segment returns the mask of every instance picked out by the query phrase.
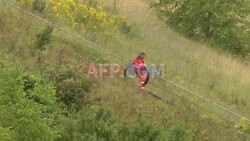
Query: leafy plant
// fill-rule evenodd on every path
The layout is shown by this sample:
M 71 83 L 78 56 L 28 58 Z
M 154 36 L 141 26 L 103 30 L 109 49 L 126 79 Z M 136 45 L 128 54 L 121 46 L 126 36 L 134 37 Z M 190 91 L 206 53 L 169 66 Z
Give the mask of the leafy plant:
M 34 0 L 32 4 L 32 5 L 33 10 L 40 11 L 38 12 L 43 12 L 43 11 L 46 7 L 46 0 Z
M 211 0 L 202 1 L 190 0 L 179 1 L 173 0 L 161 0 L 154 4 L 160 10 L 162 17 L 167 17 L 167 23 L 178 31 L 189 37 L 210 42 L 216 47 L 218 47 L 223 50 L 239 56 L 247 58 L 250 54 L 250 43 L 248 38 L 249 32 L 249 22 L 248 18 L 249 12 L 249 7 L 250 3 L 248 1 L 222 0 L 221 1 Z
M 147 121 L 140 115 L 138 118 L 131 123 L 126 123 L 129 125 L 123 125 L 119 131 L 120 139 L 123 140 L 128 141 L 132 140 L 136 140 L 151 141 L 160 140 L 159 138 L 161 134 L 162 131 L 164 131 L 164 129 L 159 128 L 155 126 L 151 123 Z
M 90 91 L 91 85 L 92 84 L 90 79 L 81 74 L 76 74 L 73 70 L 69 69 L 63 69 L 59 71 L 56 77 L 55 85 L 56 87 L 56 94 L 60 101 L 64 103 L 67 107 L 71 108 L 75 108 L 79 109 L 84 102 L 84 100 L 87 92 L 88 93 Z
M 117 140 L 116 131 L 117 126 L 116 125 L 116 121 L 109 111 L 108 111 L 101 109 L 96 112 L 91 110 L 88 108 L 84 108 L 76 115 L 78 116 L 68 119 L 66 119 L 65 124 L 66 122 L 62 135 L 58 140 L 62 141 L 73 140 L 71 141 L 82 140 L 86 140 L 97 141 L 101 140 L 106 141 L 113 141 Z
M 42 51 L 46 49 L 44 46 L 52 42 L 52 37 L 53 27 L 51 26 L 47 26 L 46 29 L 44 29 L 42 33 L 38 34 L 37 35 L 37 39 L 35 43 L 35 47 L 39 50 Z
M 133 37 L 137 36 L 138 29 L 137 29 L 136 25 L 128 22 L 124 20 L 120 20 L 119 23 L 119 28 L 121 32 L 122 33 L 126 35 L 126 36 L 130 38 L 135 38 Z
M 33 0 L 15 0 L 17 1 L 19 5 L 26 7 L 29 7 L 31 5 L 31 1 Z
M 30 89 L 30 95 L 28 98 L 25 91 L 25 87 L 27 88 L 28 85 L 26 85 L 23 75 L 24 72 L 18 67 L 14 67 L 10 68 L 0 69 L 0 108 L 0 122 L 0 133 L 1 139 L 8 140 L 24 140 L 28 141 L 39 140 L 41 141 L 46 140 L 54 140 L 57 136 L 57 132 L 52 126 L 55 122 L 54 116 L 56 112 L 55 98 L 54 96 L 55 92 L 52 86 L 48 83 L 43 82 L 39 81 L 34 85 L 33 89 L 34 90 Z M 39 99 L 39 101 L 36 100 Z
M 52 14 L 53 14 L 62 19 L 67 21 L 73 25 L 82 28 L 86 30 L 90 30 L 96 32 L 100 31 L 103 29 L 107 29 L 114 30 L 116 26 L 115 24 L 116 20 L 120 17 L 117 17 L 110 15 L 103 11 L 101 6 L 92 7 L 92 5 L 87 5 L 86 3 L 73 0 L 69 0 L 63 1 L 65 0 L 60 0 L 56 2 L 52 1 L 48 1 L 49 7 L 53 12 Z
M 170 128 L 168 133 L 167 134 L 167 140 L 170 141 L 190 141 L 191 139 L 191 137 L 187 131 L 187 130 L 184 124 L 182 123 L 176 123 L 178 124 L 174 125 Z
M 4 128 L 0 126 L 0 140 L 3 141 L 11 141 L 11 137 L 12 139 L 11 134 L 11 133 L 9 129 L 8 128 Z

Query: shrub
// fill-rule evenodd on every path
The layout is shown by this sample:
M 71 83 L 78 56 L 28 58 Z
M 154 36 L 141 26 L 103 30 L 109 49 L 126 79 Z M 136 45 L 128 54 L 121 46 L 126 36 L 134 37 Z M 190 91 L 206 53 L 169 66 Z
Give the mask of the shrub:
M 123 125 L 119 131 L 119 134 L 120 140 L 128 141 L 135 140 L 152 141 L 153 141 L 157 140 L 161 133 L 161 129 L 155 126 L 151 123 L 145 120 L 140 116 L 139 115 L 138 119 L 137 119 L 131 123 L 128 123 L 128 125 Z
M 250 126 L 249 126 L 246 131 L 246 140 L 250 140 Z
M 36 77 L 35 76 L 26 74 L 26 75 L 23 76 L 22 79 L 24 83 L 24 91 L 26 92 L 33 91 L 35 87 L 35 85 L 37 82 L 38 81 Z
M 140 115 L 136 120 L 128 121 L 124 123 L 119 121 L 118 119 L 114 117 L 111 112 L 102 108 L 96 111 L 88 107 L 85 107 L 78 113 L 74 116 L 72 116 L 61 121 L 63 126 L 63 129 L 61 133 L 61 137 L 58 138 L 59 141 L 66 141 L 70 140 L 75 141 L 79 140 L 104 141 L 164 141 L 192 141 L 188 131 L 182 123 L 178 123 L 174 125 L 169 129 L 164 128 L 162 127 L 158 127 L 148 120 L 146 120 Z
M 135 24 L 132 24 L 126 21 L 122 20 L 119 22 L 119 28 L 121 32 L 122 33 L 126 35 L 126 36 L 130 38 L 135 38 L 133 37 L 137 36 L 138 29 L 137 28 Z
M 218 47 L 223 50 L 242 57 L 250 57 L 250 43 L 248 37 L 250 29 L 249 26 L 248 14 L 249 12 L 249 1 L 220 0 L 222 1 L 210 0 L 203 1 L 191 0 L 178 1 L 174 0 L 160 0 L 156 5 L 160 11 L 162 16 L 167 18 L 167 23 L 178 31 L 189 37 L 208 41 L 216 47 Z
M 4 128 L 0 126 L 0 137 L 1 141 L 11 141 L 11 137 L 12 139 L 11 134 L 11 133 L 9 129 L 8 128 Z
M 85 93 L 84 85 L 85 84 L 78 80 L 69 79 L 65 79 L 67 80 L 64 80 L 57 85 L 56 84 L 57 91 L 57 95 L 60 101 L 67 105 L 69 107 L 73 107 L 71 108 L 78 107 L 79 102 L 84 96 L 86 92 Z
M 55 91 L 53 86 L 46 84 L 49 82 L 47 82 L 39 77 L 40 76 L 37 76 L 29 74 L 23 74 L 19 81 L 21 81 L 22 85 L 23 85 L 23 89 L 25 93 L 25 96 L 29 99 L 35 100 L 34 101 L 34 102 L 45 105 L 54 105 L 55 103 Z
M 52 42 L 52 37 L 53 27 L 51 26 L 47 26 L 46 29 L 44 29 L 42 33 L 38 34 L 37 33 L 37 38 L 35 42 L 35 48 L 41 51 L 45 50 L 46 48 L 44 46 Z
M 32 5 L 33 10 L 40 11 L 38 12 L 43 12 L 43 11 L 46 7 L 46 0 L 34 0 L 32 4 Z
M 56 112 L 55 105 L 55 101 L 54 96 L 55 92 L 52 86 L 48 83 L 43 80 L 36 81 L 36 85 L 33 85 L 33 82 L 25 82 L 24 72 L 18 67 L 12 67 L 10 68 L 0 69 L 0 116 L 0 135 L 1 139 L 12 140 L 23 140 L 30 141 L 37 140 L 42 141 L 46 140 L 50 141 L 54 140 L 57 136 L 56 130 L 52 126 L 55 122 L 54 116 Z M 27 97 L 25 90 L 29 90 L 29 96 Z M 34 98 L 35 97 L 40 100 L 38 101 Z
M 67 104 L 65 105 L 70 108 L 74 108 L 79 109 L 83 103 L 86 95 L 90 90 L 91 86 L 91 80 L 83 75 L 84 74 L 78 74 L 73 71 L 74 70 L 68 69 L 63 69 L 58 71 L 57 74 L 55 83 L 56 89 L 56 94 L 61 103 Z
M 96 34 L 102 31 L 107 31 L 107 30 L 111 31 L 108 33 L 113 33 L 117 28 L 117 21 L 121 20 L 120 19 L 120 16 L 116 16 L 108 13 L 103 10 L 102 6 L 99 5 L 95 2 L 90 2 L 88 3 L 83 1 L 69 0 L 59 0 L 56 2 L 52 1 L 48 1 L 48 11 L 53 11 L 50 14 L 57 17 L 62 20 L 74 26 L 75 27 L 82 29 L 86 31 L 90 31 L 95 34 Z
M 170 141 L 191 141 L 191 137 L 187 131 L 187 130 L 184 124 L 182 123 L 178 123 L 174 125 L 169 129 L 169 130 L 167 134 L 167 139 L 165 140 Z
M 26 7 L 29 7 L 31 5 L 31 1 L 33 0 L 15 0 L 17 1 L 19 5 Z
M 88 108 L 84 108 L 78 113 L 76 117 L 64 120 L 65 125 L 63 130 L 62 135 L 58 140 L 62 141 L 66 141 L 70 140 L 74 141 L 78 140 L 82 140 L 101 141 L 99 140 L 106 141 L 113 141 L 117 140 L 116 131 L 117 126 L 116 125 L 116 121 L 110 112 L 103 109 L 98 110 L 100 111 L 95 112 L 91 110 Z

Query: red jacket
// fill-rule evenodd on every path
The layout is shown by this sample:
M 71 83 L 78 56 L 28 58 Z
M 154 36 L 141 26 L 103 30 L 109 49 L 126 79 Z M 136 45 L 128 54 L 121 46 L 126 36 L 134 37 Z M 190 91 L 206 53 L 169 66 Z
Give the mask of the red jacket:
M 144 65 L 144 60 L 141 58 L 137 57 L 134 61 L 135 69 L 136 74 L 140 76 L 143 75 L 144 75 L 145 71 L 144 73 L 145 68 Z

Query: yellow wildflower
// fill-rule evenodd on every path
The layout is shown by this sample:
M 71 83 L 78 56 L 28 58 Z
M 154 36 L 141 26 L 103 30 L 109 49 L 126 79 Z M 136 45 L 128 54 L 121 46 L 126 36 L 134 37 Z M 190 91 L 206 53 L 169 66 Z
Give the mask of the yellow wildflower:
M 246 118 L 242 118 L 244 117 L 240 118 L 240 120 L 239 124 L 236 125 L 235 128 L 240 129 L 238 130 L 242 133 L 246 132 L 247 128 L 247 122 Z
M 54 4 L 54 1 L 53 0 L 49 0 L 49 1 L 50 4 Z
M 67 0 L 64 2 L 72 6 L 75 6 L 77 4 L 73 1 L 75 0 Z
M 87 10 L 88 9 L 86 5 L 82 4 L 80 4 L 79 7 L 81 10 Z
M 246 122 L 247 124 L 246 118 L 243 118 L 243 116 L 240 120 L 239 127 L 242 131 L 246 131 L 247 127 L 246 126 Z
M 31 0 L 21 0 L 17 1 L 18 3 L 19 4 L 25 7 L 27 7 L 31 5 Z
M 59 8 L 62 4 L 59 2 L 57 2 L 57 6 L 58 4 Z
M 98 11 L 94 8 L 89 8 L 89 12 L 91 16 L 95 16 L 97 12 Z

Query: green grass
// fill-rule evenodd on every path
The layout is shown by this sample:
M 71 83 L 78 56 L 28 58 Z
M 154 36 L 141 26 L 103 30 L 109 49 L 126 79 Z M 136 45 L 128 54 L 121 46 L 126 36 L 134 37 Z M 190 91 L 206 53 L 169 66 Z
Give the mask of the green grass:
M 235 106 L 234 110 L 244 113 L 246 116 L 250 116 L 246 108 L 250 106 L 246 102 L 250 100 L 248 95 L 250 90 L 249 83 L 250 85 L 249 73 L 250 71 L 249 62 L 242 62 L 236 58 L 221 54 L 203 44 L 198 43 L 187 39 L 181 36 L 170 29 L 159 19 L 154 10 L 148 7 L 149 3 L 138 0 L 136 1 L 120 1 L 118 7 L 120 7 L 119 12 L 125 15 L 130 19 L 134 21 L 139 28 L 141 38 L 140 40 L 132 39 L 118 39 L 120 44 L 115 46 L 121 50 L 116 52 L 122 55 L 126 53 L 127 58 L 133 58 L 138 52 L 143 51 L 147 53 L 146 61 L 147 63 L 164 64 L 167 78 L 188 88 L 223 105 L 231 107 L 230 105 Z M 234 101 L 236 95 L 239 102 Z M 180 78 L 182 81 L 176 81 L 176 78 Z M 223 94 L 228 98 L 221 98 Z
M 249 103 L 246 103 L 250 100 L 248 95 L 250 90 L 249 71 L 249 66 L 229 56 L 222 55 L 198 43 L 187 40 L 169 29 L 160 21 L 152 10 L 147 7 L 147 3 L 140 1 L 120 1 L 119 6 L 119 13 L 128 16 L 130 21 L 134 21 L 139 30 L 137 35 L 131 39 L 121 33 L 117 33 L 111 41 L 103 46 L 116 53 L 132 60 L 141 51 L 146 52 L 146 62 L 165 65 L 165 76 L 173 81 L 200 93 L 204 96 L 209 98 L 221 104 L 248 115 Z M 88 104 L 91 108 L 96 109 L 102 108 L 109 109 L 119 118 L 119 122 L 124 122 L 134 120 L 138 115 L 142 114 L 149 121 L 156 125 L 162 125 L 167 128 L 180 122 L 184 122 L 189 129 L 194 129 L 196 140 L 242 140 L 241 136 L 235 132 L 233 125 L 220 119 L 213 114 L 209 114 L 194 106 L 190 105 L 187 101 L 168 94 L 149 85 L 145 89 L 152 91 L 164 97 L 167 102 L 158 101 L 147 95 L 136 94 L 138 80 L 132 79 L 126 81 L 120 78 L 104 78 L 97 80 L 97 85 L 88 95 Z M 35 35 L 45 29 L 45 25 L 34 19 L 1 3 L 0 6 L 1 10 L 0 25 L 0 30 L 2 34 L 1 42 L 0 46 L 6 56 L 14 56 L 10 62 L 20 62 L 25 69 L 34 73 L 40 73 L 49 78 L 55 71 L 59 67 L 73 68 L 75 71 L 80 70 L 80 75 L 85 75 L 86 68 L 86 64 L 91 63 L 102 63 L 96 57 L 111 63 L 119 63 L 124 65 L 127 63 L 101 52 L 82 42 L 59 31 L 55 30 L 53 34 L 53 42 L 45 47 L 48 49 L 41 55 L 45 62 L 38 65 L 36 52 L 32 48 L 32 44 L 35 39 Z M 214 108 L 207 104 L 168 84 L 165 84 L 154 78 L 150 80 L 167 89 L 171 93 L 180 95 L 226 118 L 228 115 L 220 110 Z M 80 34 L 70 27 L 59 22 L 60 25 L 77 34 Z M 237 118 L 231 117 L 233 121 L 239 122 Z

